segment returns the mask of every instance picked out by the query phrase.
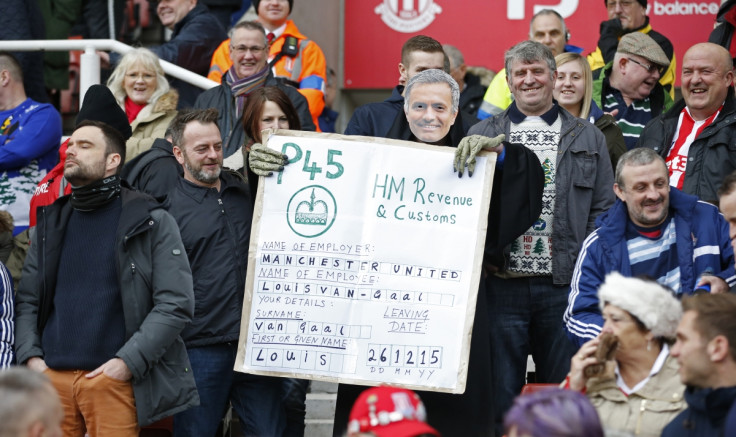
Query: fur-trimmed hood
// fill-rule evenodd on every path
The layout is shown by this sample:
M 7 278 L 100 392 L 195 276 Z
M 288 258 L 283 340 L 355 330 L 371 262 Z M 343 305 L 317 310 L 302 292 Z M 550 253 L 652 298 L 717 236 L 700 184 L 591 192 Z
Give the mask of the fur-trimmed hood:
M 625 277 L 616 271 L 607 275 L 605 281 L 598 290 L 599 304 L 602 312 L 605 304 L 610 304 L 625 310 L 638 319 L 651 331 L 655 338 L 673 339 L 682 314 L 681 304 L 667 289 L 655 282 L 635 278 Z
M 153 108 L 153 112 L 166 112 L 172 110 L 176 110 L 178 104 L 179 96 L 178 92 L 175 89 L 171 88 L 168 92 L 162 95 L 155 103 Z

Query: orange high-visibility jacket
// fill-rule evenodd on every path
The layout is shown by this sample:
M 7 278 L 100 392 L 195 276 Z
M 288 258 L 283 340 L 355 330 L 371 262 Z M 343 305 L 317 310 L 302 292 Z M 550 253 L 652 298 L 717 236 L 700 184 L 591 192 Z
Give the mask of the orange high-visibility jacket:
M 307 99 L 311 115 L 318 131 L 318 118 L 324 108 L 324 89 L 326 81 L 326 62 L 325 57 L 321 49 L 315 42 L 310 40 L 300 32 L 292 20 L 288 20 L 284 31 L 277 39 L 272 42 L 269 53 L 269 62 L 280 53 L 287 36 L 293 36 L 299 40 L 298 54 L 292 57 L 285 55 L 273 65 L 272 70 L 274 77 L 287 79 L 297 85 L 300 93 Z M 211 63 L 208 78 L 221 84 L 222 76 L 232 65 L 230 57 L 230 39 L 226 39 L 215 51 Z

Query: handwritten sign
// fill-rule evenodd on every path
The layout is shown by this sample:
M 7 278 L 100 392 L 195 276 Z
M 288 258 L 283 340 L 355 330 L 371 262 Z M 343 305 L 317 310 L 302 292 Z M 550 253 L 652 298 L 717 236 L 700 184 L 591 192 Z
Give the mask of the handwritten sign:
M 388 383 L 408 387 L 456 393 L 464 392 L 470 341 L 496 154 L 479 155 L 475 176 L 459 179 L 452 169 L 454 149 L 393 140 L 277 130 L 268 137 L 267 145 L 288 155 L 291 161 L 280 175 L 261 179 L 255 208 L 239 348 L 235 370 L 256 374 L 285 376 L 369 385 Z

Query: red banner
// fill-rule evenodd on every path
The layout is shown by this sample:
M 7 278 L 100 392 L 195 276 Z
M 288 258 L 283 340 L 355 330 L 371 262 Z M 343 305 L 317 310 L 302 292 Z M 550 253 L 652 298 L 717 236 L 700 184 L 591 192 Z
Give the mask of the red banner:
M 345 89 L 393 88 L 397 83 L 401 46 L 410 37 L 420 34 L 431 36 L 441 42 L 454 45 L 462 51 L 467 65 L 481 65 L 496 71 L 502 68 L 504 52 L 516 43 L 529 37 L 529 22 L 535 11 L 546 8 L 556 9 L 564 18 L 571 34 L 570 44 L 583 47 L 585 55 L 596 48 L 600 23 L 608 18 L 604 0 L 378 0 L 345 0 Z M 648 13 L 652 27 L 669 38 L 674 45 L 677 58 L 677 79 L 678 85 L 682 57 L 687 49 L 695 43 L 706 41 L 712 29 L 719 6 L 719 0 L 649 0 Z

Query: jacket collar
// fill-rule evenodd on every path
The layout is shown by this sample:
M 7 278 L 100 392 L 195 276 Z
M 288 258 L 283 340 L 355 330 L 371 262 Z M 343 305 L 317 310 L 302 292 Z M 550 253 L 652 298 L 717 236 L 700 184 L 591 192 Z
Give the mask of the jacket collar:
M 213 191 L 213 188 L 205 187 L 195 184 L 182 177 L 179 180 L 179 185 L 182 191 L 198 203 L 202 203 L 207 194 Z M 241 177 L 239 180 L 232 172 L 224 168 L 222 168 L 220 176 L 220 180 L 221 184 L 219 194 L 223 193 L 229 189 L 240 189 L 249 192 L 245 183 L 239 183 L 238 181 L 243 182 Z
M 286 28 L 283 33 L 282 35 L 293 36 L 300 40 L 308 39 L 305 35 L 301 34 L 299 30 L 295 24 L 293 20 L 287 20 L 286 24 Z
M 717 423 L 724 419 L 733 403 L 736 399 L 736 387 L 728 387 L 715 389 L 709 388 L 703 388 L 687 387 L 684 394 L 686 401 L 691 409 L 704 415 L 713 422 Z
M 402 85 L 397 85 L 392 91 L 392 92 L 391 96 L 387 99 L 384 101 L 391 103 L 399 103 L 403 105 L 404 99 L 403 95 L 402 94 L 404 90 L 405 87 Z
M 513 123 L 518 124 L 524 121 L 528 116 L 524 114 L 517 108 L 516 101 L 513 101 L 508 109 L 507 113 L 509 117 Z M 547 124 L 551 126 L 555 121 L 559 114 L 559 107 L 556 101 L 553 100 L 553 104 L 552 108 L 540 116 Z

